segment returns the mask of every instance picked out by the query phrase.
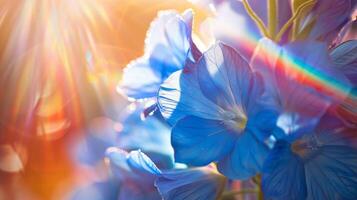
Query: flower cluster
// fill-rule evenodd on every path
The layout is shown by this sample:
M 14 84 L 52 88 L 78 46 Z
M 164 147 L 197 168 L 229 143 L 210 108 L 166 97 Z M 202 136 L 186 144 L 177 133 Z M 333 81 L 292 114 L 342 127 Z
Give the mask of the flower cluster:
M 126 67 L 118 90 L 130 98 L 142 102 L 154 102 L 130 115 L 137 120 L 123 121 L 124 128 L 118 135 L 118 142 L 105 152 L 113 172 L 120 185 L 119 199 L 219 199 L 231 195 L 234 181 L 254 179 L 259 186 L 259 198 L 276 199 L 357 199 L 357 40 L 345 40 L 345 35 L 353 22 L 351 16 L 355 7 L 355 0 L 315 0 L 269 1 L 242 0 L 238 1 L 194 1 L 214 8 L 214 16 L 201 23 L 211 31 L 216 42 L 207 48 L 198 48 L 193 31 L 193 12 L 188 10 L 181 14 L 175 11 L 162 11 L 151 25 L 147 34 L 145 52 L 142 57 L 132 62 Z M 140 119 L 140 113 L 145 119 Z

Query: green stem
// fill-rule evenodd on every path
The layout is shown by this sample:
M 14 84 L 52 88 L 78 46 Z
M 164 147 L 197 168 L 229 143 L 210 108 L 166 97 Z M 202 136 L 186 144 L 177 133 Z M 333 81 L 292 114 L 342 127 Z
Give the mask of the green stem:
M 241 189 L 243 190 L 235 191 L 231 191 L 223 193 L 224 194 L 222 196 L 226 197 L 230 197 L 243 194 L 254 193 L 258 193 L 260 192 L 256 189 Z
M 262 178 L 260 174 L 259 173 L 256 177 L 256 184 L 258 192 L 257 197 L 258 195 L 258 200 L 263 200 L 264 198 L 264 197 L 262 189 Z
M 263 22 L 253 10 L 250 6 L 247 0 L 242 0 L 243 6 L 244 4 L 245 9 L 249 15 L 257 25 L 257 26 L 263 35 L 267 37 L 272 38 L 266 28 Z
M 258 200 L 263 200 L 264 198 L 263 193 L 261 188 L 260 187 L 258 194 Z
M 278 24 L 278 5 L 276 1 L 277 0 L 268 0 L 268 5 L 267 3 L 268 9 L 268 27 L 270 36 L 274 37 L 275 36 Z
M 276 34 L 275 41 L 278 42 L 281 40 L 281 38 L 283 35 L 294 22 L 300 16 L 304 9 L 314 4 L 315 2 L 315 0 L 308 0 L 299 6 L 293 15 L 284 25 L 277 35 Z

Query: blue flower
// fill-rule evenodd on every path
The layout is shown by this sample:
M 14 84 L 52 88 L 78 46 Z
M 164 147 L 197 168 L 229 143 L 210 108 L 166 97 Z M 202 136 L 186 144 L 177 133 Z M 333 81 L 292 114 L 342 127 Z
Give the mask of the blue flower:
M 133 150 L 140 149 L 151 157 L 155 162 L 159 163 L 159 167 L 165 169 L 173 167 L 173 150 L 170 143 L 170 128 L 167 124 L 162 118 L 163 117 L 156 115 L 160 113 L 154 113 L 154 115 L 151 115 L 144 118 L 142 113 L 144 109 L 144 105 L 140 103 L 132 103 L 123 111 L 121 115 L 120 120 L 123 126 L 121 131 L 119 131 L 117 137 L 115 145 L 112 145 L 128 151 Z
M 118 147 L 129 151 L 135 149 L 140 149 L 150 155 L 160 168 L 165 169 L 169 169 L 173 167 L 173 151 L 170 142 L 170 130 L 165 121 L 158 116 L 154 115 L 143 118 L 142 113 L 144 109 L 144 105 L 140 103 L 136 102 L 129 105 L 120 115 L 120 124 L 105 118 L 99 118 L 93 122 L 88 129 L 89 133 L 80 144 L 77 148 L 77 156 L 82 163 L 92 165 L 96 165 L 104 160 L 106 150 L 110 147 Z M 153 199 L 160 199 L 160 195 L 157 193 L 155 188 L 137 187 L 126 183 L 127 178 L 121 178 L 110 176 L 100 182 L 93 182 L 84 187 L 76 188 L 70 198 L 75 199 L 90 198 L 97 199 L 126 199 L 129 195 L 138 199 L 149 199 L 151 194 Z M 124 174 L 131 174 L 129 181 L 137 176 L 130 173 L 126 173 L 120 172 L 119 175 Z M 121 157 L 111 157 L 113 161 L 121 163 L 120 161 Z M 120 169 L 125 171 L 129 168 L 124 164 Z M 106 172 L 104 168 L 97 168 L 97 170 L 102 170 L 101 173 Z M 150 189 L 154 188 L 154 192 Z
M 333 104 L 341 103 L 348 93 L 351 87 L 350 83 L 343 73 L 334 67 L 334 63 L 331 60 L 327 50 L 327 46 L 323 43 L 311 41 L 303 42 L 294 42 L 281 46 L 277 45 L 271 40 L 264 38 L 259 43 L 251 59 L 250 64 L 255 71 L 263 76 L 266 83 L 264 98 L 266 102 L 269 102 L 280 111 L 277 124 L 283 131 L 283 135 L 298 131 L 308 131 L 314 129 L 319 120 L 330 107 Z M 338 90 L 331 91 L 331 87 L 339 85 Z M 342 90 L 344 94 L 341 95 L 339 90 Z
M 357 52 L 356 54 L 357 46 L 357 40 L 353 40 L 342 43 L 331 51 L 331 57 L 337 69 L 347 77 L 351 81 L 352 85 L 352 89 L 347 99 L 340 105 L 336 109 L 338 114 L 348 123 L 352 125 L 357 124 Z
M 270 153 L 264 164 L 263 172 L 263 190 L 266 199 L 296 199 L 300 200 L 307 199 L 357 199 L 357 168 L 356 129 L 351 129 L 347 128 L 333 116 L 325 115 L 320 124 L 316 129 L 311 132 L 307 132 L 298 134 L 293 133 L 290 137 L 277 141 L 274 148 Z
M 134 168 L 131 168 L 128 162 L 132 159 L 133 153 L 129 154 L 129 153 L 123 150 L 114 147 L 110 147 L 107 151 L 106 155 L 110 162 L 110 165 L 113 173 L 120 183 L 119 195 L 118 199 L 121 200 L 127 199 L 140 200 L 150 199 L 155 200 L 160 199 L 160 195 L 154 185 L 155 177 L 152 173 L 159 173 L 156 171 L 151 172 L 143 171 L 139 171 Z
M 332 50 L 330 54 L 333 62 L 334 62 L 335 66 L 339 69 L 344 73 L 345 73 L 348 78 L 355 84 L 357 83 L 357 52 L 356 54 L 357 48 L 357 40 L 351 40 L 343 43 L 333 49 Z
M 147 33 L 147 36 L 145 42 L 145 51 L 144 56 L 133 61 L 124 69 L 123 79 L 117 89 L 131 98 L 138 99 L 154 97 L 156 96 L 161 83 L 172 73 L 183 68 L 188 61 L 193 61 L 199 57 L 200 53 L 194 44 L 191 38 L 192 30 L 192 19 L 193 15 L 191 10 L 187 10 L 181 15 L 174 11 L 161 11 L 156 19 L 152 23 Z
M 141 199 L 142 195 L 148 199 L 162 199 L 158 197 L 159 193 L 164 200 L 196 199 L 216 199 L 221 195 L 225 182 L 225 178 L 211 168 L 207 167 L 197 168 L 161 170 L 152 162 L 150 158 L 140 151 L 132 151 L 128 153 L 116 148 L 112 148 L 108 150 L 107 156 L 110 160 L 114 172 L 124 181 L 125 185 L 131 185 L 131 190 L 135 190 L 135 192 L 125 192 L 122 199 Z
M 82 141 L 80 141 L 75 150 L 75 156 L 81 163 L 89 165 L 94 165 L 102 161 L 105 156 L 105 152 L 107 148 L 114 146 L 127 150 L 141 149 L 153 158 L 162 160 L 162 168 L 171 168 L 173 165 L 173 150 L 170 144 L 170 129 L 166 122 L 157 115 L 148 116 L 144 118 L 142 114 L 144 110 L 144 104 L 136 102 L 137 103 L 132 103 L 123 110 L 119 116 L 119 123 L 103 117 L 93 120 L 87 129 L 87 134 Z
M 271 134 L 275 127 L 277 112 L 274 108 L 261 101 L 264 90 L 264 84 L 260 76 L 254 73 L 247 62 L 233 49 L 221 43 L 218 43 L 204 53 L 199 61 L 189 70 L 180 71 L 173 74 L 161 87 L 159 93 L 159 107 L 163 115 L 173 126 L 171 139 L 175 154 L 175 161 L 197 166 L 207 165 L 212 162 L 218 162 L 218 170 L 230 178 L 247 179 L 260 171 L 264 160 L 268 152 L 268 148 L 264 141 Z

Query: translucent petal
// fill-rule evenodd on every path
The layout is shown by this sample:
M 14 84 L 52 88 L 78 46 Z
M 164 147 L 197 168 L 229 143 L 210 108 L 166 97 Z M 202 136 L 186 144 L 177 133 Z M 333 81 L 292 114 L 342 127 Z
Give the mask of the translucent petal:
M 341 145 L 327 145 L 320 148 L 317 155 L 306 163 L 305 167 L 306 171 L 306 179 L 308 195 L 308 199 L 324 199 L 328 200 L 339 199 L 357 199 L 357 150 L 347 146 Z
M 290 150 L 290 144 L 284 141 L 278 141 L 272 151 L 267 158 L 264 163 L 262 179 L 262 185 L 265 198 L 269 199 L 273 199 L 282 200 L 289 199 L 296 200 L 305 199 L 307 195 L 305 180 L 305 174 L 303 162 L 297 155 L 293 154 Z
M 248 132 L 243 132 L 240 136 L 236 142 L 232 152 L 228 155 L 222 160 L 218 162 L 218 168 L 221 173 L 228 177 L 232 179 L 247 179 L 259 173 L 262 168 L 265 159 L 268 153 L 268 147 L 264 143 L 259 141 L 252 133 Z
M 179 71 L 172 74 L 161 86 L 159 92 L 158 101 L 160 110 L 163 116 L 167 119 L 169 123 L 173 125 L 180 119 L 188 115 L 193 115 L 204 118 L 211 119 L 219 120 L 224 112 L 224 110 L 205 97 L 202 93 L 200 88 L 198 84 L 195 68 L 192 68 L 193 71 L 187 72 Z
M 223 188 L 225 184 L 225 178 L 208 167 L 202 168 L 194 168 L 183 170 L 179 170 L 164 172 L 163 176 L 158 178 L 156 182 L 156 186 L 164 199 L 175 200 L 187 199 L 204 200 L 212 200 L 216 199 L 220 196 L 223 191 Z
M 186 163 L 192 165 L 201 166 L 209 164 L 210 162 L 217 161 L 224 157 L 231 151 L 234 144 L 234 140 L 236 137 L 233 132 L 227 130 L 222 122 L 214 120 L 210 120 L 192 116 L 188 116 L 179 121 L 175 126 L 172 131 L 172 144 L 175 151 L 175 158 L 176 162 L 181 162 Z

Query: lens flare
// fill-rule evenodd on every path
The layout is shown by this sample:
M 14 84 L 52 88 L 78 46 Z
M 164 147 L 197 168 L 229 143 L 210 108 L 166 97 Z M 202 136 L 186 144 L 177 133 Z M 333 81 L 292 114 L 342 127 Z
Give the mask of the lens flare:
M 38 136 L 46 136 L 46 138 L 57 138 L 64 134 L 69 126 L 75 126 L 85 117 L 81 112 L 81 101 L 89 96 L 83 92 L 92 88 L 90 80 L 97 79 L 105 70 L 94 64 L 99 61 L 87 62 L 87 55 L 89 51 L 93 58 L 105 58 L 101 44 L 101 40 L 106 37 L 113 37 L 109 33 L 113 32 L 110 8 L 114 1 L 82 0 L 46 0 L 8 1 L 0 0 L 0 28 L 2 29 L 1 38 L 7 38 L 0 40 L 1 52 L 1 70 L 0 80 L 2 85 L 6 85 L 6 90 L 0 90 L 0 96 L 5 103 L 1 107 L 1 122 L 17 132 L 26 133 L 31 129 Z M 117 74 L 105 72 L 108 78 L 117 80 Z M 52 132 L 60 135 L 54 137 L 49 137 Z M 106 80 L 107 84 L 115 80 Z

